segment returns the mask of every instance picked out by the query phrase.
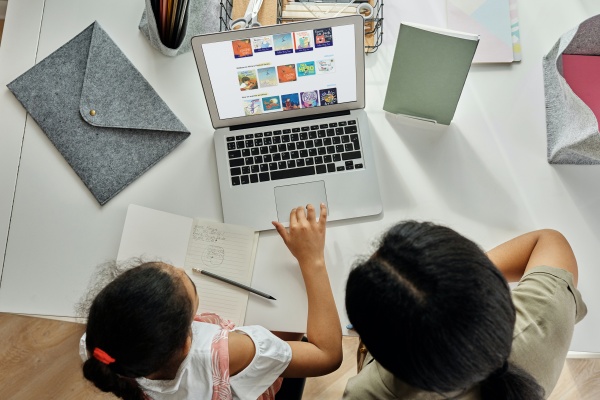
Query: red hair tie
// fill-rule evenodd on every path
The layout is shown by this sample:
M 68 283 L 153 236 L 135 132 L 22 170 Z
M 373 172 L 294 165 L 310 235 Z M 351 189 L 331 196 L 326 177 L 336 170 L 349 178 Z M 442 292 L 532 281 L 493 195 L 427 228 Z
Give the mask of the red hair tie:
M 99 348 L 96 347 L 93 352 L 93 357 L 95 358 L 106 365 L 108 365 L 116 361 L 115 360 L 115 359 L 110 356 L 104 351 Z

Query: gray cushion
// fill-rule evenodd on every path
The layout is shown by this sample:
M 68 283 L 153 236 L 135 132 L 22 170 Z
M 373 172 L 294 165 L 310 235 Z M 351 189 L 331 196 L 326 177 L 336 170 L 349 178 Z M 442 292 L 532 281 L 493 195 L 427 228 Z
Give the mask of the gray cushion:
M 592 55 L 600 55 L 600 15 L 582 22 L 579 26 L 564 34 L 556 43 L 543 60 L 543 66 L 545 93 L 547 136 L 547 152 L 548 162 L 554 164 L 600 164 L 600 135 L 597 119 L 591 110 L 571 89 L 562 75 L 562 54 Z

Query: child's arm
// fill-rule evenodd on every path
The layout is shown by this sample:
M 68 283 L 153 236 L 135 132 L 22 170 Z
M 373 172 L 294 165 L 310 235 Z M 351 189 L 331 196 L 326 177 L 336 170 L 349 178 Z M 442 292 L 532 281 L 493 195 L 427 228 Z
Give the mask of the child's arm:
M 308 301 L 307 342 L 289 341 L 292 351 L 292 360 L 282 376 L 287 377 L 303 377 L 324 375 L 337 369 L 342 362 L 341 327 L 324 260 L 324 250 L 327 210 L 325 205 L 321 203 L 319 220 L 317 222 L 315 208 L 311 204 L 306 207 L 306 214 L 303 207 L 295 208 L 290 215 L 290 226 L 288 232 L 280 222 L 272 222 L 288 248 L 298 261 L 306 287 Z
M 575 285 L 577 284 L 578 270 L 576 259 L 568 242 L 562 234 L 556 231 L 548 229 L 544 229 L 524 234 L 502 244 L 487 252 L 488 256 L 509 282 L 515 282 L 519 280 L 528 269 L 542 265 L 564 269 L 572 273 Z

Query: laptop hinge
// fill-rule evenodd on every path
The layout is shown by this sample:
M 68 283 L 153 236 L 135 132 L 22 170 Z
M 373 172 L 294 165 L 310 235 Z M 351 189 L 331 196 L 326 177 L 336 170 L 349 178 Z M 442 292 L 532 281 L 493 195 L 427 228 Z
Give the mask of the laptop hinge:
M 310 115 L 308 116 L 294 117 L 275 120 L 252 123 L 238 125 L 229 127 L 230 131 L 234 131 L 238 130 L 247 129 L 266 126 L 277 125 L 302 121 L 310 121 L 319 119 L 350 115 L 350 110 L 342 110 L 344 111 L 339 111 L 327 113 Z

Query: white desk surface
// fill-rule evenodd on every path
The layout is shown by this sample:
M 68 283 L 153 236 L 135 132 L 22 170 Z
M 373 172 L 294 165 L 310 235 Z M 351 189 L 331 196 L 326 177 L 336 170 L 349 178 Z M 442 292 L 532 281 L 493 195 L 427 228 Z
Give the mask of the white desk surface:
M 95 266 L 116 256 L 128 204 L 132 203 L 189 217 L 222 218 L 210 122 L 192 53 L 168 59 L 152 49 L 137 28 L 144 6 L 144 1 L 19 0 L 9 2 L 0 55 L 0 238 L 3 267 L 0 290 L 0 312 L 72 316 L 73 306 L 85 289 Z M 600 166 L 554 166 L 547 164 L 542 59 L 561 35 L 600 11 L 598 0 L 531 0 L 519 2 L 523 61 L 509 65 L 473 65 L 451 126 L 436 130 L 407 124 L 384 113 L 382 107 L 400 20 L 445 27 L 445 0 L 385 1 L 384 41 L 379 50 L 366 58 L 367 105 L 385 213 L 378 217 L 331 223 L 328 229 L 326 259 L 342 322 L 345 326 L 344 289 L 347 274 L 357 256 L 368 254 L 376 236 L 395 222 L 404 219 L 430 220 L 449 225 L 487 249 L 523 232 L 548 227 L 562 231 L 570 241 L 580 265 L 579 287 L 590 310 L 586 319 L 576 327 L 571 351 L 600 352 L 600 270 L 597 266 L 600 235 Z M 102 208 L 5 86 L 79 33 L 96 19 L 190 130 L 191 137 Z M 304 330 L 307 309 L 300 272 L 278 236 L 272 231 L 261 234 L 252 284 L 277 297 L 276 303 L 252 297 L 249 303 L 246 322 L 283 330 Z

